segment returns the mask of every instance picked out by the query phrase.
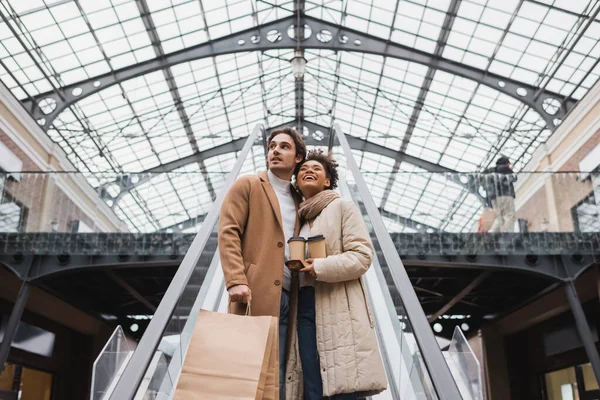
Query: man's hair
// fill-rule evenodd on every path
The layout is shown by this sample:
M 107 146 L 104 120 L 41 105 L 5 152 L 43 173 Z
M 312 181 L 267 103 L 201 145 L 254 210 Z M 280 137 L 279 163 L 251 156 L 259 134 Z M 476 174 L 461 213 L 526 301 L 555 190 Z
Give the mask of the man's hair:
M 294 142 L 296 150 L 296 156 L 300 156 L 303 161 L 306 157 L 307 151 L 306 146 L 302 137 L 295 129 L 289 126 L 278 128 L 272 131 L 268 139 L 267 146 L 277 135 L 282 134 L 286 134 L 292 138 Z
M 326 176 L 330 181 L 330 186 L 326 189 L 334 189 L 337 187 L 339 178 L 337 169 L 339 165 L 333 158 L 331 155 L 324 153 L 321 149 L 309 151 L 304 161 L 301 162 L 298 166 L 298 171 L 303 164 L 309 161 L 315 161 L 320 163 L 323 167 L 325 171 Z M 297 178 L 298 172 L 296 172 L 296 182 Z
M 502 156 L 498 158 L 496 162 L 496 165 L 508 165 L 510 162 L 507 156 Z

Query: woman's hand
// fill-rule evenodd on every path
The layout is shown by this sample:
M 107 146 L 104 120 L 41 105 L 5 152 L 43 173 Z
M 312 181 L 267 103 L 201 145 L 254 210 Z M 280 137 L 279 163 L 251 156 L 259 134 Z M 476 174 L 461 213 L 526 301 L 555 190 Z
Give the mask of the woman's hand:
M 301 272 L 305 272 L 315 279 L 317 279 L 317 275 L 315 270 L 314 267 L 314 261 L 312 258 L 310 259 L 305 260 L 305 265 L 309 265 L 304 268 L 299 271 Z

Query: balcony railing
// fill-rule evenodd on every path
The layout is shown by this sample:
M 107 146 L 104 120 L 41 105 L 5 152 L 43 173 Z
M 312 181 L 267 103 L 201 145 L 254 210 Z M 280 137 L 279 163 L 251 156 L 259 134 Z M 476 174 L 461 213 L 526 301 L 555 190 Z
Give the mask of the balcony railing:
M 600 173 L 517 173 L 508 175 L 491 173 L 434 173 L 416 172 L 380 173 L 362 170 L 363 176 L 390 232 L 401 254 L 537 254 L 597 253 L 600 246 Z M 226 173 L 207 171 L 130 174 L 40 173 L 0 174 L 0 230 L 7 250 L 6 240 L 19 241 L 22 252 L 37 246 L 52 252 L 66 240 L 64 234 L 75 234 L 87 244 L 75 246 L 73 251 L 87 253 L 90 246 L 95 247 L 95 252 L 118 252 L 129 246 L 139 254 L 171 254 L 174 237 L 178 242 L 178 253 L 182 255 L 213 204 L 214 195 L 222 188 Z M 506 220 L 484 233 L 485 217 L 493 210 Z M 242 173 L 253 173 L 253 163 L 247 163 Z M 514 205 L 514 217 L 506 212 Z M 186 233 L 192 234 L 188 241 Z

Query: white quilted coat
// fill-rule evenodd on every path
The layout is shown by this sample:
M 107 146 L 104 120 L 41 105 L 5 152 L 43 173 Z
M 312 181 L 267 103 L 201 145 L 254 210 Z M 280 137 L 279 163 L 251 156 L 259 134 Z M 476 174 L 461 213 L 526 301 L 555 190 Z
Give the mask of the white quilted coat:
M 373 253 L 365 223 L 358 208 L 351 201 L 336 199 L 325 208 L 315 220 L 311 229 L 311 236 L 321 234 L 325 235 L 328 258 L 314 260 L 317 279 L 315 288 L 317 339 L 318 351 L 320 358 L 324 397 L 342 393 L 358 393 L 360 398 L 374 395 L 386 389 L 387 383 L 383 365 L 379 352 L 370 308 L 362 277 L 370 266 Z M 302 373 L 298 350 L 296 319 L 290 319 L 290 347 L 286 375 L 286 400 L 302 400 Z

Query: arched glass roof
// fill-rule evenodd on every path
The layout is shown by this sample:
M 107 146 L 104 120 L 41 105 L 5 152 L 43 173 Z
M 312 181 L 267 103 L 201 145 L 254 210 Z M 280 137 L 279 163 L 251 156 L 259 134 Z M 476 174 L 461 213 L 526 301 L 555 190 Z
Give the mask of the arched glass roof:
M 277 48 L 279 37 L 248 37 L 239 46 L 274 40 L 273 44 L 260 50 L 222 52 L 205 58 L 191 59 L 108 85 L 89 95 L 73 90 L 68 96 L 81 97 L 64 108 L 45 128 L 52 139 L 61 145 L 77 169 L 89 174 L 92 185 L 102 185 L 119 173 L 143 172 L 246 136 L 258 121 L 273 127 L 298 119 L 328 128 L 335 119 L 347 134 L 398 152 L 397 159 L 374 153 L 355 152 L 382 209 L 439 229 L 458 230 L 467 228 L 480 206 L 475 196 L 433 184 L 444 177 L 396 179 L 395 174 L 426 171 L 403 160 L 402 153 L 448 170 L 477 173 L 488 167 L 500 153 L 510 158 L 518 171 L 528 162 L 534 150 L 549 137 L 556 126 L 549 126 L 542 110 L 567 110 L 584 95 L 600 76 L 600 3 L 583 0 L 505 0 L 501 1 L 417 0 L 264 1 L 254 0 L 11 0 L 0 3 L 0 79 L 24 105 L 35 103 L 51 111 L 57 106 L 45 98 L 73 85 L 130 70 L 141 64 L 191 50 L 205 43 L 218 43 L 229 35 L 297 15 L 297 8 L 303 9 L 311 35 L 323 43 L 351 41 L 343 48 L 304 48 L 308 64 L 301 88 L 302 102 L 297 101 L 298 86 L 289 67 L 294 48 Z M 217 175 L 226 173 L 234 156 L 225 154 L 183 166 L 173 172 L 202 173 L 202 182 L 163 176 L 143 183 L 120 198 L 114 209 L 135 230 L 150 231 L 173 226 L 207 212 L 220 181 Z M 536 92 L 554 95 L 537 108 L 502 89 L 514 81 Z M 446 217 L 416 210 L 426 204 L 459 202 L 454 225 Z M 319 21 L 363 32 L 371 42 L 332 37 L 331 28 L 321 30 Z M 373 41 L 406 49 L 413 59 L 364 51 Z M 248 170 L 265 168 L 262 149 L 258 146 Z M 480 71 L 480 75 L 451 73 L 448 65 L 458 70 Z M 499 75 L 493 86 L 484 78 Z M 34 115 L 43 125 L 48 119 Z

